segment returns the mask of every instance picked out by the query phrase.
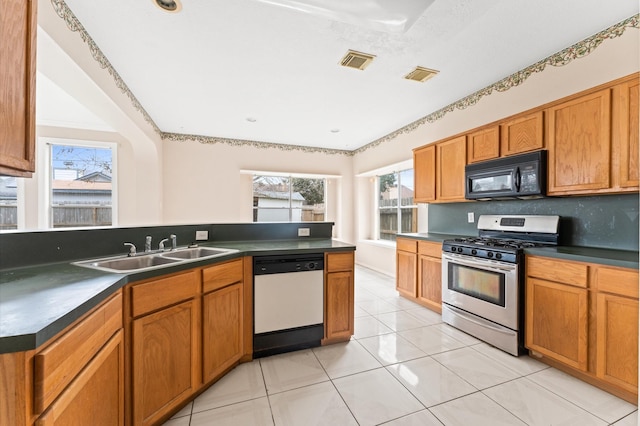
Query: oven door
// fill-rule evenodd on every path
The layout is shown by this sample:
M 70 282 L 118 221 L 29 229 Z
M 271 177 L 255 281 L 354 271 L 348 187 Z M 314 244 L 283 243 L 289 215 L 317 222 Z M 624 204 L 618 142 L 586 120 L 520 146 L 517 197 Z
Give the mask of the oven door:
M 442 302 L 461 309 L 514 330 L 518 330 L 518 302 L 519 298 L 518 277 L 518 266 L 515 264 L 448 253 L 442 253 Z

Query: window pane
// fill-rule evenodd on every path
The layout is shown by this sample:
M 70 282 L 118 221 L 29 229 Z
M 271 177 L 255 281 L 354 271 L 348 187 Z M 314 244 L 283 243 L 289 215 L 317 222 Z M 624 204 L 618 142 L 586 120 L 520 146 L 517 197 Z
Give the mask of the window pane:
M 401 233 L 417 233 L 417 208 L 401 208 Z
M 414 169 L 409 169 L 403 171 L 399 173 L 399 180 L 401 185 L 400 194 L 400 206 L 410 206 L 414 204 L 413 198 L 414 196 Z
M 379 207 L 382 208 L 390 207 L 394 207 L 398 206 L 398 196 L 397 175 L 394 173 L 385 175 L 379 176 Z
M 396 235 L 398 231 L 397 227 L 398 221 L 398 209 L 380 209 L 379 214 L 379 238 L 382 240 L 396 241 Z
M 278 221 L 276 222 L 289 221 L 297 222 L 304 221 L 325 221 L 325 179 L 294 178 L 287 176 L 267 176 L 255 175 L 253 179 L 253 203 L 254 213 L 253 218 L 254 222 Z
M 68 145 L 51 145 L 51 219 L 52 227 L 107 226 L 112 224 L 112 151 L 108 148 L 97 148 Z
M 14 177 L 10 177 L 0 176 L 0 229 L 17 229 L 17 179 Z

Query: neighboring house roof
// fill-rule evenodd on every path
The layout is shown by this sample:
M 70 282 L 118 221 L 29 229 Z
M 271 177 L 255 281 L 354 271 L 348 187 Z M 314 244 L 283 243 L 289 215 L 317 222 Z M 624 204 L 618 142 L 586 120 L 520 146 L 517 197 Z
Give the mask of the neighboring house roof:
M 284 199 L 288 200 L 290 193 L 287 191 L 266 191 L 254 190 L 254 197 L 260 198 L 277 199 Z M 306 199 L 298 192 L 293 192 L 291 195 L 292 200 L 299 201 L 303 201 Z
M 80 177 L 76 179 L 76 181 L 95 182 L 109 182 L 109 184 L 112 180 L 112 177 L 102 172 L 93 172 L 86 175 Z
M 60 191 L 112 191 L 112 186 L 111 182 L 96 182 L 77 180 L 67 181 L 69 180 L 52 180 L 52 189 L 57 192 Z
M 414 190 L 403 185 L 401 185 L 400 188 L 395 187 L 389 188 L 383 193 L 381 195 L 382 199 L 389 199 L 402 198 L 400 199 L 412 198 L 414 195 Z M 401 195 L 398 197 L 398 188 Z

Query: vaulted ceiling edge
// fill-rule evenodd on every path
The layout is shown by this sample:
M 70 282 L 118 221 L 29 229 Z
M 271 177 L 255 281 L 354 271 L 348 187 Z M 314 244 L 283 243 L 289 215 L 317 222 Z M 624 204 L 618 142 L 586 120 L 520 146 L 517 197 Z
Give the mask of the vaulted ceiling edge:
M 491 94 L 495 91 L 503 92 L 521 84 L 533 74 L 543 71 L 547 65 L 556 66 L 563 66 L 575 60 L 586 56 L 595 50 L 605 40 L 619 37 L 629 28 L 640 28 L 640 13 L 628 18 L 594 35 L 583 40 L 478 91 L 442 108 L 372 142 L 352 151 L 264 142 L 198 135 L 193 135 L 162 132 L 131 91 L 77 18 L 70 9 L 64 0 L 51 0 L 51 4 L 59 17 L 64 20 L 70 31 L 77 32 L 87 45 L 94 60 L 111 75 L 117 88 L 128 97 L 134 107 L 162 139 L 181 142 L 186 141 L 195 141 L 205 144 L 213 144 L 222 143 L 234 146 L 249 146 L 262 149 L 277 149 L 285 151 L 304 151 L 302 152 L 353 156 L 392 140 L 403 134 L 413 132 L 420 126 L 437 121 L 456 109 L 463 110 L 478 103 L 482 98 Z

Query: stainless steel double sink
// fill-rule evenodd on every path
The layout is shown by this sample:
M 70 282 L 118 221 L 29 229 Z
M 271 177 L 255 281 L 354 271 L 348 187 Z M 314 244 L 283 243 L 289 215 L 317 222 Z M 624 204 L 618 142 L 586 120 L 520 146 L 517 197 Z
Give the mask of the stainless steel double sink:
M 192 247 L 149 254 L 142 254 L 130 257 L 125 255 L 121 256 L 107 257 L 76 262 L 72 263 L 76 265 L 108 272 L 123 273 L 141 272 L 195 261 L 218 257 L 239 251 L 234 249 L 207 247 Z

